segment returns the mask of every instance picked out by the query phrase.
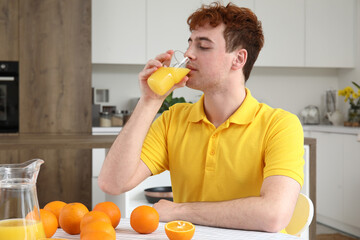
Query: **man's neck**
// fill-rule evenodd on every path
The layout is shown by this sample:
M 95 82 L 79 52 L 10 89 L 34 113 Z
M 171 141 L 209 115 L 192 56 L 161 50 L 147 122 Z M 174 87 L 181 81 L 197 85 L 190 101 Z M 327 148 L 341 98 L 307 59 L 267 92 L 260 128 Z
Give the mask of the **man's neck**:
M 228 90 L 228 91 L 205 94 L 204 99 L 204 110 L 207 117 L 210 122 L 217 128 L 229 118 L 241 105 L 246 97 L 246 93 L 245 86 L 239 87 L 237 88 L 233 88 Z

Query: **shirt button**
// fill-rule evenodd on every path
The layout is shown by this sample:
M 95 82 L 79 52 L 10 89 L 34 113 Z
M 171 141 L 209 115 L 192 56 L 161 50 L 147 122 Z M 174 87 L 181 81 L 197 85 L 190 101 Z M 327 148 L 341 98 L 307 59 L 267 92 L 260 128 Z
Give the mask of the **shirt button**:
M 217 136 L 217 134 L 215 134 L 211 136 L 213 137 L 211 138 L 216 138 Z
M 215 153 L 215 151 L 213 149 L 210 153 L 210 155 L 214 155 Z

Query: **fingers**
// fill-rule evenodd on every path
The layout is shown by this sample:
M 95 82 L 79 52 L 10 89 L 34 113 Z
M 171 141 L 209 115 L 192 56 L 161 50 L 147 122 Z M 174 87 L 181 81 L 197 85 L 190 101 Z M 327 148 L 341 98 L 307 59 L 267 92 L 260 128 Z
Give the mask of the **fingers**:
M 172 56 L 174 53 L 174 51 L 172 50 L 168 50 L 167 52 L 162 54 L 158 55 L 155 59 L 161 62 L 162 63 L 166 61 L 170 61 Z
M 152 59 L 147 62 L 142 72 L 139 73 L 139 78 L 143 80 L 147 79 L 147 78 L 159 68 L 166 65 L 167 66 L 171 65 L 170 64 L 171 59 L 174 52 L 173 50 L 168 50 L 167 52 L 159 55 L 154 58 L 156 59 Z
M 186 82 L 190 79 L 189 78 L 188 76 L 185 76 L 181 81 L 173 86 L 169 91 L 170 92 L 171 92 L 176 89 L 179 88 L 184 87 L 186 86 Z
M 156 59 L 152 59 L 148 61 L 145 67 L 146 69 L 146 67 L 150 68 L 155 66 L 156 67 L 158 68 L 164 65 L 165 62 L 169 62 L 170 63 L 171 58 L 173 54 L 173 52 L 174 51 L 170 50 L 165 53 L 159 55 L 154 58 Z M 168 63 L 167 65 L 169 65 Z

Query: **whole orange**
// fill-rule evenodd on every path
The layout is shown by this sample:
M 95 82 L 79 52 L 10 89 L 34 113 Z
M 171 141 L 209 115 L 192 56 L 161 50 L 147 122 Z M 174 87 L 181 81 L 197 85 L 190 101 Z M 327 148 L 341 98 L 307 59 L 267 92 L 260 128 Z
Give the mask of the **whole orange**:
M 87 213 L 86 213 L 82 219 L 80 225 L 80 231 L 82 231 L 83 227 L 89 223 L 92 222 L 97 221 L 101 221 L 106 222 L 110 224 L 112 224 L 110 219 L 108 215 L 106 213 L 98 211 L 91 211 Z
M 138 207 L 133 210 L 130 216 L 130 222 L 131 226 L 136 232 L 144 234 L 152 233 L 154 231 L 158 228 L 159 220 L 159 215 L 155 208 L 148 206 L 144 205 Z
M 65 202 L 61 201 L 53 201 L 48 203 L 44 206 L 43 210 L 44 209 L 48 211 L 51 211 L 56 217 L 59 225 L 57 226 L 60 227 L 59 220 L 59 215 L 61 210 L 66 204 Z
M 116 238 L 116 234 L 115 230 L 112 226 L 111 223 L 109 223 L 101 221 L 94 221 L 84 225 L 84 226 L 81 231 L 80 236 L 80 237 L 82 240 L 85 235 L 92 233 L 100 232 L 104 232 L 108 234 L 115 239 Z
M 51 238 L 55 233 L 58 227 L 58 222 L 56 217 L 52 212 L 42 209 L 40 209 L 40 218 L 42 222 L 46 237 L 49 238 Z
M 106 213 L 109 217 L 111 221 L 113 227 L 116 228 L 120 221 L 121 216 L 121 212 L 119 208 L 115 203 L 109 201 L 105 202 L 97 203 L 93 209 L 95 211 L 100 211 Z
M 40 212 L 36 206 L 35 206 L 33 210 L 28 213 L 25 218 L 25 219 L 30 220 L 40 220 L 40 215 L 39 217 Z
M 84 205 L 81 203 L 70 203 L 66 205 L 65 205 L 60 212 L 59 219 L 60 225 L 63 230 L 69 234 L 73 235 L 81 233 L 80 232 L 80 226 L 81 220 L 85 214 L 89 212 L 88 208 Z
M 105 240 L 114 240 L 117 238 L 112 235 L 102 231 L 97 231 L 99 232 L 89 232 L 82 235 L 80 239 L 83 240 L 100 240 L 98 239 Z
M 172 221 L 165 224 L 165 232 L 169 239 L 172 240 L 188 240 L 192 239 L 193 236 L 195 231 L 195 227 L 192 223 L 178 220 L 179 221 Z

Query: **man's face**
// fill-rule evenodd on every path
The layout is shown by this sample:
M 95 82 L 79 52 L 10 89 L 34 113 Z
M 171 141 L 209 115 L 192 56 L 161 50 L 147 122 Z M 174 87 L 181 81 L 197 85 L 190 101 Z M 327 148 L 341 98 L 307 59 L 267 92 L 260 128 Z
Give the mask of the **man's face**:
M 209 25 L 199 27 L 192 31 L 191 35 L 188 41 L 189 45 L 185 55 L 189 57 L 190 61 L 187 67 L 191 69 L 187 83 L 187 86 L 194 89 L 205 91 L 220 91 L 227 83 L 227 79 L 231 69 L 233 58 L 234 60 L 234 54 L 226 52 L 226 43 L 223 34 L 225 27 L 224 23 L 214 28 Z

